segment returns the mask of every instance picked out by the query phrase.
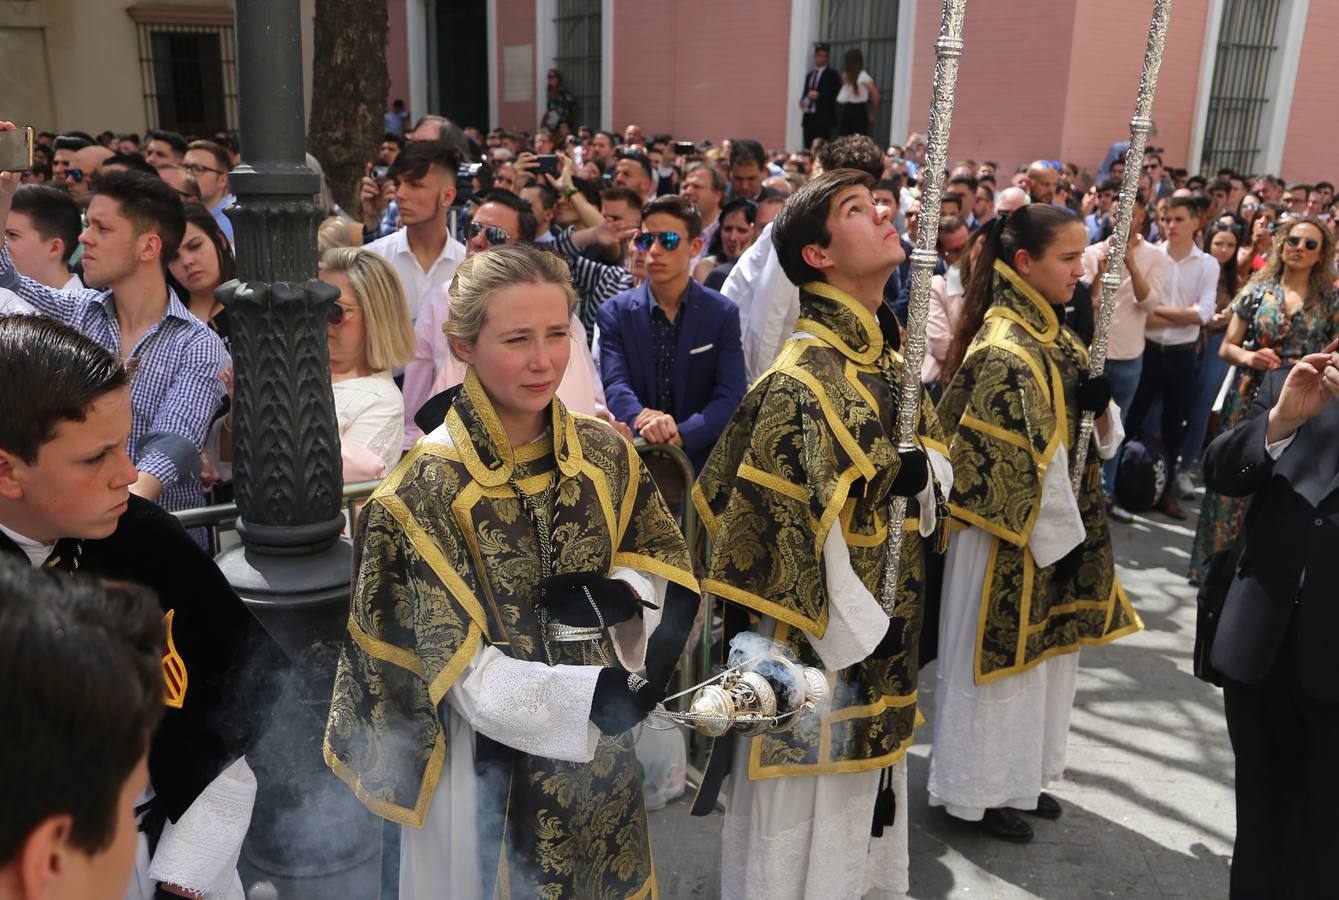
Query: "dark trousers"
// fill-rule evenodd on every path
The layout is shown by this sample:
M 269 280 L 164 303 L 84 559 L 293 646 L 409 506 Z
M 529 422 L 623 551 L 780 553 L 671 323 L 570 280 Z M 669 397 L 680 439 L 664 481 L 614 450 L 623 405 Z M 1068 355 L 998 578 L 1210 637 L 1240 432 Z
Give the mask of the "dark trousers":
M 831 139 L 832 131 L 832 123 L 822 120 L 818 120 L 806 114 L 802 121 L 802 126 L 804 146 L 804 150 L 809 151 L 812 147 L 814 140 L 821 138 L 826 141 Z
M 1226 720 L 1235 756 L 1237 828 L 1231 871 L 1231 898 L 1311 898 L 1336 896 L 1339 884 L 1339 703 L 1317 700 L 1305 692 L 1300 681 L 1297 657 L 1296 616 L 1272 669 L 1259 684 L 1249 685 L 1227 680 L 1224 686 Z
M 1139 383 L 1126 420 L 1136 427 L 1142 422 L 1155 398 L 1162 398 L 1161 440 L 1168 454 L 1171 471 L 1175 471 L 1194 392 L 1196 358 L 1195 345 L 1191 343 L 1168 348 L 1147 340 Z

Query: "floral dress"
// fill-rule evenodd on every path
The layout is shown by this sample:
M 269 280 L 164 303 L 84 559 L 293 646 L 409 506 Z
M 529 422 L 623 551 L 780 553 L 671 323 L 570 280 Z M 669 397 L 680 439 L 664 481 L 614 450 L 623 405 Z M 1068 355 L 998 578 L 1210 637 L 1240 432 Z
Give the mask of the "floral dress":
M 1241 346 L 1249 351 L 1270 347 L 1287 363 L 1324 348 L 1339 332 L 1339 291 L 1331 289 L 1317 302 L 1310 298 L 1295 315 L 1287 315 L 1284 288 L 1277 280 L 1251 283 L 1240 291 L 1230 310 L 1249 324 Z M 1229 546 L 1235 537 L 1249 498 L 1229 498 L 1206 490 L 1198 522 L 1189 568 L 1191 583 L 1199 583 L 1212 554 Z M 1224 399 L 1216 435 L 1229 429 L 1242 418 L 1252 402 L 1266 372 L 1239 365 L 1229 375 L 1232 380 Z

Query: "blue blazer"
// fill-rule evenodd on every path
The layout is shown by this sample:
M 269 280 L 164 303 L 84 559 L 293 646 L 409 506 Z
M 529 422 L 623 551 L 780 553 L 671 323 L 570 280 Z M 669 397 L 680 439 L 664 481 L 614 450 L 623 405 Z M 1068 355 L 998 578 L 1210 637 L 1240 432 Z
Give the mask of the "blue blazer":
M 679 315 L 683 316 L 673 374 L 674 408 L 666 411 L 674 417 L 686 451 L 696 469 L 700 469 L 747 390 L 738 305 L 726 297 L 691 280 Z M 600 339 L 600 366 L 608 410 L 631 427 L 642 410 L 654 401 L 655 373 L 651 334 L 651 310 L 655 303 L 648 284 L 610 297 L 597 311 Z

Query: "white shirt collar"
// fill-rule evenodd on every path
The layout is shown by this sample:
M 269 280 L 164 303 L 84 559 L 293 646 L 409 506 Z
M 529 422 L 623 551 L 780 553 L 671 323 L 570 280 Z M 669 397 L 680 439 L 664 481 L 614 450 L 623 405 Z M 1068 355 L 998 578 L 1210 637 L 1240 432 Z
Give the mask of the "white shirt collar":
M 434 262 L 434 266 L 442 260 L 457 262 L 463 261 L 466 256 L 466 249 L 460 242 L 448 236 L 440 254 Z M 394 233 L 394 250 L 396 254 L 407 254 L 417 265 L 417 259 L 413 254 L 408 241 L 407 228 L 402 228 Z
M 40 567 L 49 557 L 54 548 L 54 544 L 46 545 L 26 537 L 10 528 L 0 523 L 0 530 L 22 549 L 29 559 L 31 565 L 35 568 Z

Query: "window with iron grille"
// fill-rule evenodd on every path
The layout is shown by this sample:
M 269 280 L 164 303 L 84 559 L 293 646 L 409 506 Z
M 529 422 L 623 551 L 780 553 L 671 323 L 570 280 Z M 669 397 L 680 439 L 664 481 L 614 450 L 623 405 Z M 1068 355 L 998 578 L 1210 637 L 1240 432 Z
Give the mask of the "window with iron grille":
M 565 86 L 577 102 L 572 126 L 587 125 L 597 130 L 602 120 L 601 96 L 602 52 L 602 0 L 558 0 L 555 20 L 557 45 L 554 65 L 562 74 Z
M 831 44 L 830 65 L 841 74 L 845 53 L 852 48 L 859 48 L 864 58 L 864 68 L 870 75 L 880 93 L 880 101 L 875 120 L 869 127 L 868 134 L 880 145 L 888 143 L 891 127 L 899 0 L 823 0 L 820 12 L 820 40 Z
M 237 123 L 237 102 L 235 41 L 231 13 L 133 7 L 129 11 L 137 24 L 139 51 L 147 128 L 170 130 L 187 135 L 211 136 L 217 132 L 236 129 Z
M 1272 76 L 1277 67 L 1277 34 L 1281 16 L 1282 0 L 1226 0 L 1223 7 L 1213 76 L 1207 110 L 1200 168 L 1210 172 L 1227 167 L 1246 174 L 1255 173 L 1266 142 L 1270 108 L 1275 99 L 1277 87 Z

